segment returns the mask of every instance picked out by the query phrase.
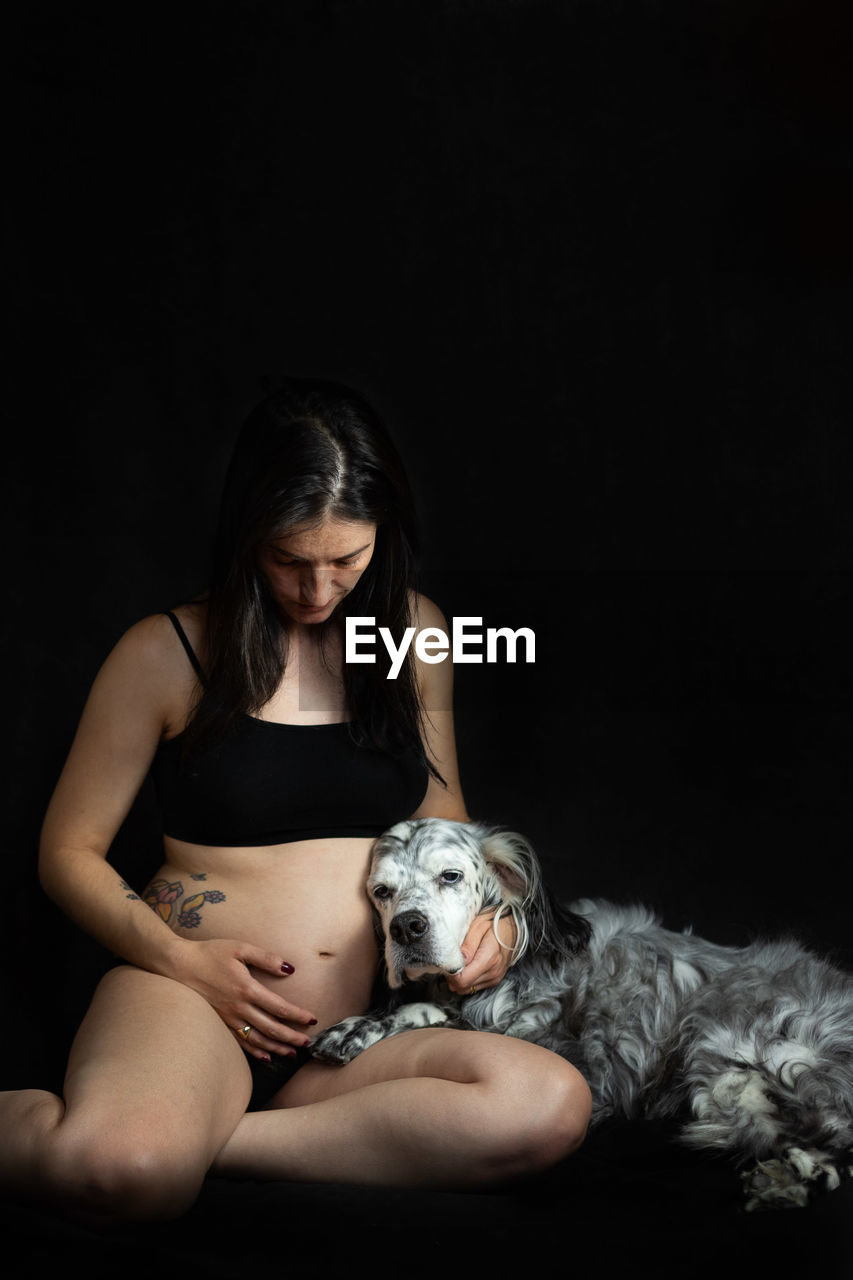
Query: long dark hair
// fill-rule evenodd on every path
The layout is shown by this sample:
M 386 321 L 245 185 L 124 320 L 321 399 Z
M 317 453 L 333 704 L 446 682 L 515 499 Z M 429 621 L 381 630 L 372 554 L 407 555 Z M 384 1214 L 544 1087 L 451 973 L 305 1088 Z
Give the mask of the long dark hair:
M 187 730 L 186 747 L 191 752 L 202 740 L 218 737 L 236 717 L 257 712 L 273 695 L 281 682 L 287 658 L 287 622 L 276 607 L 258 564 L 259 550 L 269 539 L 328 516 L 377 524 L 375 548 L 369 565 L 324 628 L 348 615 L 375 616 L 377 627 L 387 626 L 398 643 L 411 620 L 410 592 L 414 589 L 418 540 L 414 504 L 401 459 L 379 415 L 358 391 L 330 381 L 292 378 L 253 409 L 242 426 L 229 466 L 221 503 L 207 607 L 204 688 Z M 344 680 L 353 733 L 359 742 L 396 754 L 412 751 L 438 776 L 425 754 L 422 739 L 423 711 L 410 650 L 396 680 L 386 679 L 390 662 L 383 644 L 375 645 L 376 664 L 344 664 Z

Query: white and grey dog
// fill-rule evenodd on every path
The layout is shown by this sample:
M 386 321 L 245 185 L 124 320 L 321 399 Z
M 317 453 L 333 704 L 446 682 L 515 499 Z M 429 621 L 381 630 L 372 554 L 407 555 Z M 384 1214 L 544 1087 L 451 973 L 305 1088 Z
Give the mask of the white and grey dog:
M 742 1174 L 747 1209 L 805 1204 L 813 1188 L 834 1189 L 848 1172 L 853 1151 L 853 978 L 791 941 L 756 942 L 740 949 L 664 929 L 649 910 L 586 899 L 561 907 L 543 886 L 537 856 L 521 835 L 477 824 L 430 819 L 400 822 L 375 842 L 367 890 L 379 916 L 391 1001 L 384 1011 L 349 1018 L 318 1036 L 312 1053 L 324 1061 L 345 1063 L 382 1038 L 413 1028 L 441 1024 L 503 1033 L 536 1042 L 568 1058 L 586 1075 L 594 1098 L 593 1124 L 612 1116 L 682 1119 L 680 1139 L 695 1147 L 723 1151 L 749 1166 Z M 453 995 L 441 978 L 464 967 L 460 945 L 475 915 L 492 909 L 499 938 L 501 917 L 510 914 L 515 921 L 517 940 L 512 965 L 500 985 L 461 998 Z M 429 979 L 429 1001 L 399 1003 L 404 981 Z

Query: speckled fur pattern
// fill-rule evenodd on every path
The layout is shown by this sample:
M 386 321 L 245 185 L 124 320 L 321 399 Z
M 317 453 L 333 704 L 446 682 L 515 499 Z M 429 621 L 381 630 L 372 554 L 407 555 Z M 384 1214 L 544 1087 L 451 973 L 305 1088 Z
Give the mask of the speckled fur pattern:
M 544 886 L 536 853 L 524 836 L 479 824 L 427 819 L 399 823 L 375 842 L 368 883 L 382 941 L 390 995 L 387 1008 L 340 1022 L 317 1038 L 312 1051 L 321 1060 L 344 1063 L 384 1037 L 417 1027 L 441 1025 L 504 1033 L 543 1045 L 576 1064 L 588 1080 L 594 1099 L 593 1125 L 615 1116 L 678 1120 L 683 1143 L 729 1155 L 741 1166 L 746 1210 L 805 1205 L 815 1188 L 833 1189 L 850 1170 L 853 1147 L 853 978 L 792 940 L 758 941 L 739 949 L 664 928 L 649 909 L 587 899 L 560 906 Z M 497 986 L 461 998 L 451 993 L 443 977 L 462 968 L 461 942 L 476 914 L 493 910 L 499 939 L 501 917 L 510 913 L 516 922 L 517 949 L 505 979 Z

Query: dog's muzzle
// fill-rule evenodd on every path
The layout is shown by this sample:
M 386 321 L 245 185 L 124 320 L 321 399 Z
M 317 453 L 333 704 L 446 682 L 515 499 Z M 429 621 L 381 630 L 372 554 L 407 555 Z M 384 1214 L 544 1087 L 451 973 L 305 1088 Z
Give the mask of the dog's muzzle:
M 410 910 L 401 913 L 394 917 L 390 923 L 389 930 L 392 940 L 399 945 L 404 946 L 410 945 L 423 939 L 429 931 L 430 926 L 428 918 L 422 913 L 416 910 Z

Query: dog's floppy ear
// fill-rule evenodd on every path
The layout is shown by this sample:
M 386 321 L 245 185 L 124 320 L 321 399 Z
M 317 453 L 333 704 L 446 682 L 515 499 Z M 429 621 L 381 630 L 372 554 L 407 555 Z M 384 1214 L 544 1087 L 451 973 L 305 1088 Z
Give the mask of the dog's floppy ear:
M 516 902 L 522 905 L 538 891 L 540 882 L 538 859 L 530 843 L 518 833 L 497 829 L 479 828 L 478 832 L 482 851 L 487 862 L 497 876 L 502 886 L 504 901 L 508 903 Z
M 543 884 L 538 857 L 529 841 L 518 833 L 473 824 L 486 860 L 500 882 L 502 904 L 508 906 L 515 921 L 517 937 L 513 963 L 517 962 L 529 947 L 554 959 L 567 958 L 588 944 L 591 928 L 586 920 L 557 903 Z

